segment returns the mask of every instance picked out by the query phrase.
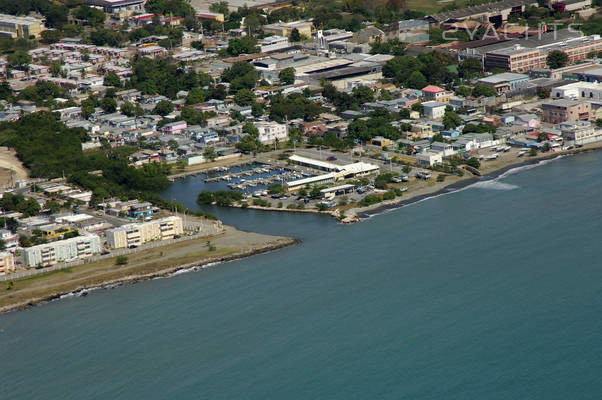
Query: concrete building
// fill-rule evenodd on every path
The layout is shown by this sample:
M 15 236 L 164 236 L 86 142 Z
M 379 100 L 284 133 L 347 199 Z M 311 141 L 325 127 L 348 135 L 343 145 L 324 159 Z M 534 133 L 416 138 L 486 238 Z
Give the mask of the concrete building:
M 429 101 L 422 103 L 423 113 L 427 118 L 436 120 L 443 118 L 445 112 L 446 104 L 441 102 L 435 101 Z
M 164 218 L 142 223 L 138 223 L 128 224 L 112 229 L 106 231 L 107 243 L 111 248 L 125 248 L 133 246 L 138 246 L 147 242 L 157 240 L 163 240 L 172 239 L 177 235 L 183 234 L 183 226 L 181 217 L 173 216 Z
M 260 46 L 260 52 L 268 52 L 280 50 L 290 47 L 290 43 L 289 42 L 288 37 L 281 36 L 277 35 L 273 35 L 265 38 L 261 41 Z
M 602 130 L 596 130 L 591 122 L 587 121 L 575 121 L 573 122 L 569 122 L 561 123 L 559 126 L 563 139 L 567 142 L 577 145 L 582 145 L 602 140 Z
M 14 255 L 12 252 L 6 251 L 2 251 L 4 252 L 0 252 L 0 275 L 4 275 L 15 270 L 15 264 Z
M 551 51 L 558 50 L 567 54 L 568 58 L 568 63 L 572 64 L 587 58 L 590 53 L 602 50 L 602 40 L 599 35 L 593 35 L 559 40 L 554 42 L 533 47 L 525 47 L 519 43 L 509 47 L 490 51 L 485 54 L 485 68 L 490 69 L 499 68 L 507 71 L 523 73 L 536 69 L 545 69 L 547 65 L 547 56 Z
M 310 39 L 312 35 L 312 29 L 313 25 L 311 22 L 303 21 L 292 21 L 294 22 L 282 23 L 283 22 L 265 25 L 262 28 L 265 34 L 272 34 L 286 37 L 290 37 L 291 32 L 296 28 L 300 34 L 305 36 Z
M 425 166 L 432 166 L 437 164 L 441 164 L 443 159 L 443 154 L 440 152 L 427 150 L 420 153 L 416 154 L 416 158 L 418 165 Z
M 7 36 L 13 38 L 20 38 L 29 39 L 30 37 L 39 38 L 41 33 L 44 29 L 43 21 L 32 17 L 18 17 L 12 15 L 0 14 L 0 36 Z
M 586 121 L 591 119 L 591 104 L 586 102 L 575 100 L 556 100 L 542 103 L 543 117 L 544 122 L 559 124 L 560 123 L 570 121 Z
M 39 265 L 55 264 L 61 262 L 80 260 L 91 256 L 95 254 L 100 253 L 101 249 L 100 240 L 99 236 L 92 234 L 87 234 L 81 236 L 26 248 L 24 250 L 24 261 L 26 266 L 33 267 Z
M 390 25 L 383 27 L 387 40 L 396 39 L 404 43 L 424 43 L 430 40 L 429 34 L 430 26 L 429 22 L 424 20 L 413 19 L 411 20 L 405 20 L 390 24 Z
M 509 91 L 514 90 L 520 87 L 529 80 L 529 76 L 525 74 L 521 74 L 517 73 L 508 72 L 506 73 L 495 74 L 478 80 L 478 83 L 484 84 L 491 87 L 495 88 L 498 93 L 503 93 Z
M 576 82 L 551 89 L 551 98 L 573 99 L 574 100 L 579 99 L 591 101 L 602 101 L 602 84 L 590 82 Z
M 288 126 L 285 124 L 281 124 L 274 122 L 257 122 L 255 125 L 259 132 L 258 140 L 264 144 L 268 144 L 272 143 L 277 140 L 279 141 L 288 140 Z

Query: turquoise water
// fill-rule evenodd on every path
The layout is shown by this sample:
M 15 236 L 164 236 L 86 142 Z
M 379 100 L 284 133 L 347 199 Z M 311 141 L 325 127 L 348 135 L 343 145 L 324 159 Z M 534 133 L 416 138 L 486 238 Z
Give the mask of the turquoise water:
M 83 298 L 73 297 L 0 317 L 0 381 L 4 398 L 19 399 L 423 399 L 599 399 L 602 395 L 602 318 L 601 206 L 602 190 L 602 153 L 592 153 L 566 158 L 376 216 L 360 224 L 344 226 L 322 216 L 266 213 L 241 210 L 216 210 L 224 221 L 250 230 L 291 235 L 303 239 L 303 245 L 190 273 L 113 289 L 95 291 Z M 193 203 L 199 185 L 191 178 L 176 183 L 166 195 Z

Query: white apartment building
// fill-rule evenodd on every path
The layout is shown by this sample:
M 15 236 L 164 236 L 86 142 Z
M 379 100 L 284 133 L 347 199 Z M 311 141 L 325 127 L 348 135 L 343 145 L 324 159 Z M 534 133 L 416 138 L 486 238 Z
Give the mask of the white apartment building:
M 172 239 L 177 235 L 183 234 L 183 226 L 181 217 L 171 216 L 161 219 L 140 223 L 127 224 L 120 227 L 111 229 L 106 231 L 107 244 L 112 248 L 125 248 L 140 245 L 150 241 Z
M 33 267 L 39 265 L 45 265 L 68 261 L 72 261 L 89 257 L 95 254 L 100 253 L 101 249 L 100 239 L 98 235 L 92 234 L 87 234 L 81 236 L 35 246 L 24 249 L 24 261 L 26 266 Z
M 15 265 L 14 256 L 12 252 L 6 251 L 2 251 L 4 252 L 0 252 L 0 275 L 4 275 L 15 270 Z
M 276 140 L 282 141 L 288 139 L 288 126 L 285 124 L 281 124 L 274 122 L 259 122 L 255 124 L 255 125 L 259 132 L 258 140 L 264 144 L 268 144 L 272 143 Z

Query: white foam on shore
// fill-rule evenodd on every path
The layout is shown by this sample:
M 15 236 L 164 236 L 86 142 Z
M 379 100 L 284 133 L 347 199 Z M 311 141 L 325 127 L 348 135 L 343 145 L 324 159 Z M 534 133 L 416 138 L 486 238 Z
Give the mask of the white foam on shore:
M 209 268 L 224 263 L 220 261 L 219 262 L 215 262 L 209 263 L 199 266 L 195 266 L 187 268 L 183 268 L 176 271 L 166 276 L 168 278 L 186 273 L 200 271 L 198 270 Z M 161 279 L 166 277 L 156 277 L 152 279 Z
M 496 179 L 489 180 L 476 183 L 470 186 L 474 188 L 492 190 L 497 190 L 502 191 L 518 189 L 519 186 L 506 183 L 498 181 L 496 177 Z
M 366 220 L 376 216 L 382 215 L 389 212 L 400 208 L 409 206 L 446 195 L 460 192 L 471 188 L 475 188 L 495 190 L 510 190 L 519 189 L 519 186 L 500 182 L 500 180 L 517 173 L 544 165 L 565 157 L 568 155 L 559 155 L 556 157 L 544 160 L 540 160 L 536 163 L 524 165 L 512 168 L 499 175 L 492 179 L 480 181 L 455 189 L 450 189 L 449 191 L 428 196 L 410 203 L 388 208 L 374 214 L 370 214 L 360 220 Z

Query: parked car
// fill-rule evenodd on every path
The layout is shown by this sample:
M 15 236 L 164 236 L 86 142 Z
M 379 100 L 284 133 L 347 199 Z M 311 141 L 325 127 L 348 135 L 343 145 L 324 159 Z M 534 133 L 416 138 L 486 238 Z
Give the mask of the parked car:
M 326 159 L 329 161 L 335 161 L 338 159 L 334 156 L 330 156 Z

